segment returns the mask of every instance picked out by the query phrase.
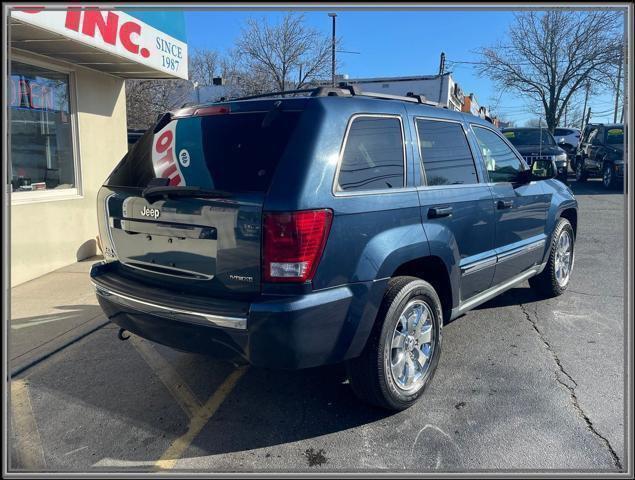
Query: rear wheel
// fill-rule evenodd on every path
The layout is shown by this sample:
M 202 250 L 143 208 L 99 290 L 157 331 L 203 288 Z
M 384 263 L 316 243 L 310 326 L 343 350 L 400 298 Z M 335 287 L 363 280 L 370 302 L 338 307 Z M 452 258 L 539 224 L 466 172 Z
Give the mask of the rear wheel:
M 576 164 L 576 171 L 575 169 L 576 176 L 576 181 L 579 182 L 584 182 L 587 180 L 588 176 L 584 168 L 584 160 L 580 159 L 579 159 Z
M 361 356 L 348 362 L 348 372 L 352 387 L 357 396 L 368 403 L 392 410 L 403 410 L 412 405 L 421 395 L 435 372 L 441 351 L 441 334 L 442 314 L 441 303 L 437 294 L 430 284 L 415 277 L 397 277 L 390 280 L 373 331 Z
M 602 178 L 603 186 L 607 189 L 616 189 L 616 180 L 615 176 L 613 172 L 612 165 L 608 163 L 605 163 L 603 169 L 603 173 Z
M 547 264 L 544 269 L 540 274 L 529 279 L 529 283 L 531 287 L 543 295 L 548 297 L 552 297 L 560 295 L 565 291 L 569 283 L 574 261 L 574 244 L 575 240 L 572 226 L 568 220 L 564 218 L 560 218 L 553 233 L 552 238 L 549 258 Z

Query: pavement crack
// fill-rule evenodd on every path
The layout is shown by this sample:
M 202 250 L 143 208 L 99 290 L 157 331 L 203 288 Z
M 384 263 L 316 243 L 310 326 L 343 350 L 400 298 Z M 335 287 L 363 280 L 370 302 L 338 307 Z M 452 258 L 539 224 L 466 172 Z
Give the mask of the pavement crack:
M 572 293 L 583 296 L 601 297 L 606 298 L 618 298 L 623 299 L 623 296 L 621 295 L 598 294 L 595 294 L 587 292 L 582 292 L 570 289 L 568 289 L 567 292 Z
M 605 445 L 609 452 L 616 468 L 621 471 L 623 468 L 619 457 L 613 448 L 608 439 L 598 432 L 594 426 L 591 420 L 581 407 L 575 391 L 577 383 L 564 368 L 557 354 L 538 327 L 537 323 L 528 310 L 525 304 L 519 303 L 520 307 L 527 320 L 531 325 L 551 355 L 558 368 L 555 375 L 556 381 L 566 389 L 569 393 L 573 408 L 584 421 L 588 429 Z

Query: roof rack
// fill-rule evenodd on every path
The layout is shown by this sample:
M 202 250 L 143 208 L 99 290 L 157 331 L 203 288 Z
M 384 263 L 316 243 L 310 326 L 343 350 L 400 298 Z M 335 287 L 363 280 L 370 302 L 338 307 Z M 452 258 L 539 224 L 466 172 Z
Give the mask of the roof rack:
M 313 88 L 279 91 L 234 98 L 224 98 L 220 101 L 236 101 L 290 95 L 294 95 L 300 93 L 308 94 L 312 97 L 335 96 L 358 96 L 390 100 L 397 100 L 439 107 L 448 109 L 446 106 L 439 103 L 427 100 L 425 96 L 408 92 L 406 96 L 392 95 L 366 91 L 362 91 L 359 86 L 345 82 L 341 82 L 337 87 L 330 87 L 322 86 Z

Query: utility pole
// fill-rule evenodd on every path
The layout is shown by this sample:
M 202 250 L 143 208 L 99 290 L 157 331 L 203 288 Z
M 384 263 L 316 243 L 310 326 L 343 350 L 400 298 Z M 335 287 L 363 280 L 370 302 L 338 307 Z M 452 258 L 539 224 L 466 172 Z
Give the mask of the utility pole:
M 620 93 L 621 80 L 622 70 L 622 62 L 623 58 L 622 56 L 622 52 L 620 52 L 619 62 L 618 67 L 617 81 L 616 88 L 615 101 L 614 112 L 613 123 L 617 122 L 618 105 Z
M 439 79 L 439 95 L 438 102 L 440 105 L 442 98 L 443 81 L 443 77 L 445 70 L 445 53 L 441 52 L 440 58 L 439 71 L 438 75 Z M 449 91 L 448 94 L 449 96 Z
M 568 106 L 568 102 L 565 106 L 564 113 L 564 127 L 568 127 L 567 118 Z
M 586 121 L 584 122 L 583 129 L 584 127 L 584 126 L 588 125 L 589 121 L 590 121 L 591 113 L 591 108 L 589 105 L 588 110 L 586 117 Z
M 580 129 L 583 130 L 584 128 L 585 123 L 584 119 L 584 115 L 587 108 L 587 103 L 591 85 L 589 80 L 587 78 L 585 88 L 585 95 L 584 106 L 582 110 L 582 114 L 581 123 Z
M 336 86 L 336 56 L 336 21 L 337 13 L 328 13 L 328 16 L 332 18 L 332 87 Z

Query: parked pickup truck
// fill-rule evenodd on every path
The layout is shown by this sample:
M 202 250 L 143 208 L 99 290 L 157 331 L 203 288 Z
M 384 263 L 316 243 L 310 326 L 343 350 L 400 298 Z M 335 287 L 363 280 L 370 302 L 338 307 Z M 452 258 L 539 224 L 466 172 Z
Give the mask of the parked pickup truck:
M 353 389 L 364 401 L 398 411 L 415 403 L 431 380 L 441 356 L 442 325 L 524 281 L 546 296 L 560 295 L 568 286 L 573 266 L 577 223 L 577 203 L 569 187 L 554 179 L 558 171 L 552 159 L 536 159 L 530 168 L 504 135 L 483 119 L 435 106 L 420 96 L 398 97 L 367 93 L 346 85 L 189 107 L 165 114 L 134 146 L 114 170 L 98 193 L 98 219 L 105 260 L 90 271 L 100 306 L 111 321 L 124 329 L 167 346 L 275 369 L 296 369 L 345 362 Z
M 576 166 L 576 180 L 580 182 L 586 181 L 590 177 L 601 177 L 604 187 L 608 189 L 615 189 L 623 185 L 625 164 L 624 145 L 624 124 L 594 124 L 586 133 L 579 145 Z

